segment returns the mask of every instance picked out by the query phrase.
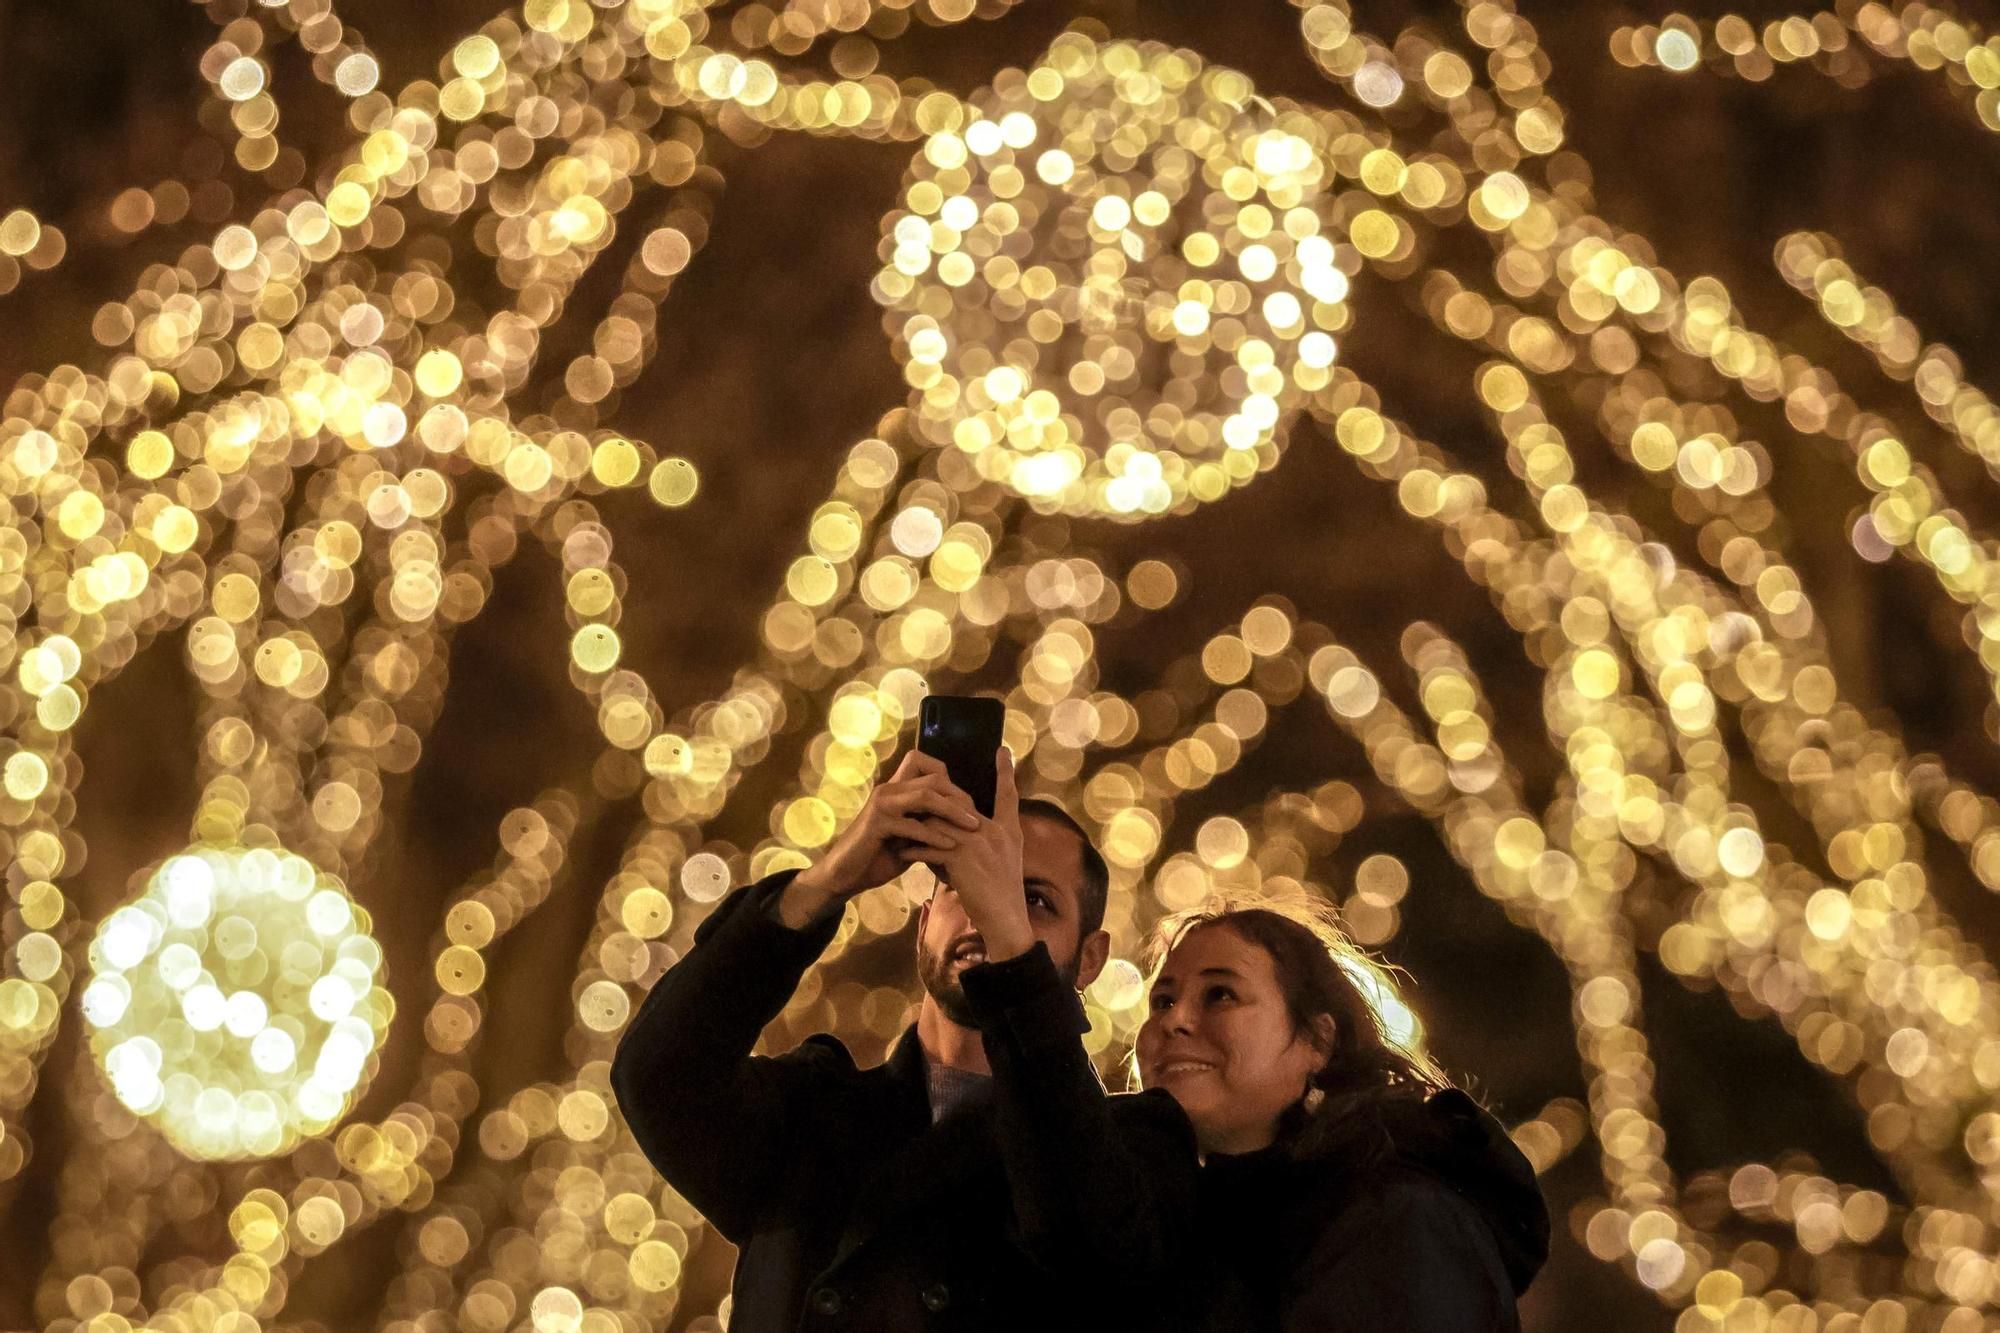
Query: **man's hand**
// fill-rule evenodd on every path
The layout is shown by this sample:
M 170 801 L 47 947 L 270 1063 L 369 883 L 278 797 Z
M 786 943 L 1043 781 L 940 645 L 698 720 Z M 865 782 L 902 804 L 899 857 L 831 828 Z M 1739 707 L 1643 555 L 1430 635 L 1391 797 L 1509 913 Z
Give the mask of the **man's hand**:
M 977 818 L 969 832 L 952 834 L 952 845 L 944 848 L 904 847 L 900 854 L 904 861 L 922 861 L 935 867 L 958 898 L 974 928 L 981 933 L 990 962 L 1014 958 L 1030 950 L 1035 942 L 1027 907 L 1022 864 L 1022 835 L 1011 751 L 1002 746 L 996 754 L 996 792 L 992 819 Z
M 896 878 L 911 860 L 932 860 L 956 847 L 956 838 L 977 829 L 981 821 L 969 796 L 951 782 L 944 762 L 914 749 L 907 753 L 890 779 L 874 788 L 862 810 L 813 866 L 801 872 L 786 889 L 777 906 L 781 922 L 796 929 L 805 926 L 828 907 Z

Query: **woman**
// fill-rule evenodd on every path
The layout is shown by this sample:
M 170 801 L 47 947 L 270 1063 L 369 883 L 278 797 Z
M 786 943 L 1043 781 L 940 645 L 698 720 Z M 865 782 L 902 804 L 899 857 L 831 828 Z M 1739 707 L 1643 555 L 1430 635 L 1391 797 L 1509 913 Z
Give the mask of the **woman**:
M 1283 910 L 1253 908 L 1196 914 L 1171 923 L 1135 1054 L 1144 1086 L 1166 1088 L 1191 1117 L 1204 1156 L 1200 1212 L 1204 1258 L 1203 1327 L 1214 1329 L 1279 1329 L 1286 1333 L 1490 1333 L 1519 1330 L 1515 1300 L 1547 1257 L 1548 1217 L 1530 1166 L 1493 1119 L 1449 1083 L 1424 1054 L 1414 1021 L 1388 977 L 1324 921 L 1306 922 Z

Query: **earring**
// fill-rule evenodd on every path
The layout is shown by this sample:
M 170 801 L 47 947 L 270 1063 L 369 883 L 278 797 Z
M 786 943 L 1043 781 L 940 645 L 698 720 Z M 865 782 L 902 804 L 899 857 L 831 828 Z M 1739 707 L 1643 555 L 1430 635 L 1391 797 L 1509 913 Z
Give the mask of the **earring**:
M 1325 1090 L 1316 1086 L 1309 1086 L 1304 1095 L 1302 1101 L 1303 1108 L 1309 1115 L 1316 1112 L 1325 1099 Z

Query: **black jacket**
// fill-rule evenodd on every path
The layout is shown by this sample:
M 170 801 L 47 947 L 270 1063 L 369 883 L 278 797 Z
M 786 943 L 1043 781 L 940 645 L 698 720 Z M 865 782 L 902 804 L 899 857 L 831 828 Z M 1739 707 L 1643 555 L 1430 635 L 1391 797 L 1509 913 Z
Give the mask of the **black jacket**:
M 1549 1218 L 1531 1167 L 1498 1124 L 1461 1092 L 1449 1091 L 1389 1107 L 1382 1118 L 1387 1144 L 1360 1160 L 1350 1153 L 1299 1161 L 1283 1145 L 1240 1156 L 1210 1155 L 1202 1171 L 1200 1207 L 1205 1276 L 1204 1329 L 1290 1333 L 1519 1333 L 1516 1301 L 1548 1256 Z
M 1048 1330 L 1101 1328 L 1159 1293 L 1193 1218 L 1196 1172 L 1193 1133 L 1179 1108 L 1162 1093 L 1106 1098 L 1081 1046 L 1082 1009 L 1041 945 L 1018 959 L 972 967 L 961 977 L 995 1075 L 991 1098 L 932 1124 L 923 1051 L 910 1030 L 884 1065 L 860 1070 L 837 1038 L 820 1034 L 775 1059 L 751 1055 L 753 1045 L 835 933 L 838 913 L 796 932 L 773 915 L 790 874 L 778 874 L 731 895 L 696 932 L 696 944 L 651 990 L 617 1051 L 612 1087 L 640 1146 L 665 1177 L 740 1249 L 735 1279 L 731 1333 L 777 1333 L 802 1328 L 880 1333 L 902 1330 Z

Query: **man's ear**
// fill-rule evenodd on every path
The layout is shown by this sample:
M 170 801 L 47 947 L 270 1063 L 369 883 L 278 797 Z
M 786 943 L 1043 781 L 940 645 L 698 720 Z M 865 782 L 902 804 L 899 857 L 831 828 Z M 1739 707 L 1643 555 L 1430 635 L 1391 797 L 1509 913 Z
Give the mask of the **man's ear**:
M 1099 929 L 1084 939 L 1079 947 L 1077 958 L 1076 985 L 1079 990 L 1086 988 L 1099 976 L 1108 959 L 1110 937 L 1107 931 Z

